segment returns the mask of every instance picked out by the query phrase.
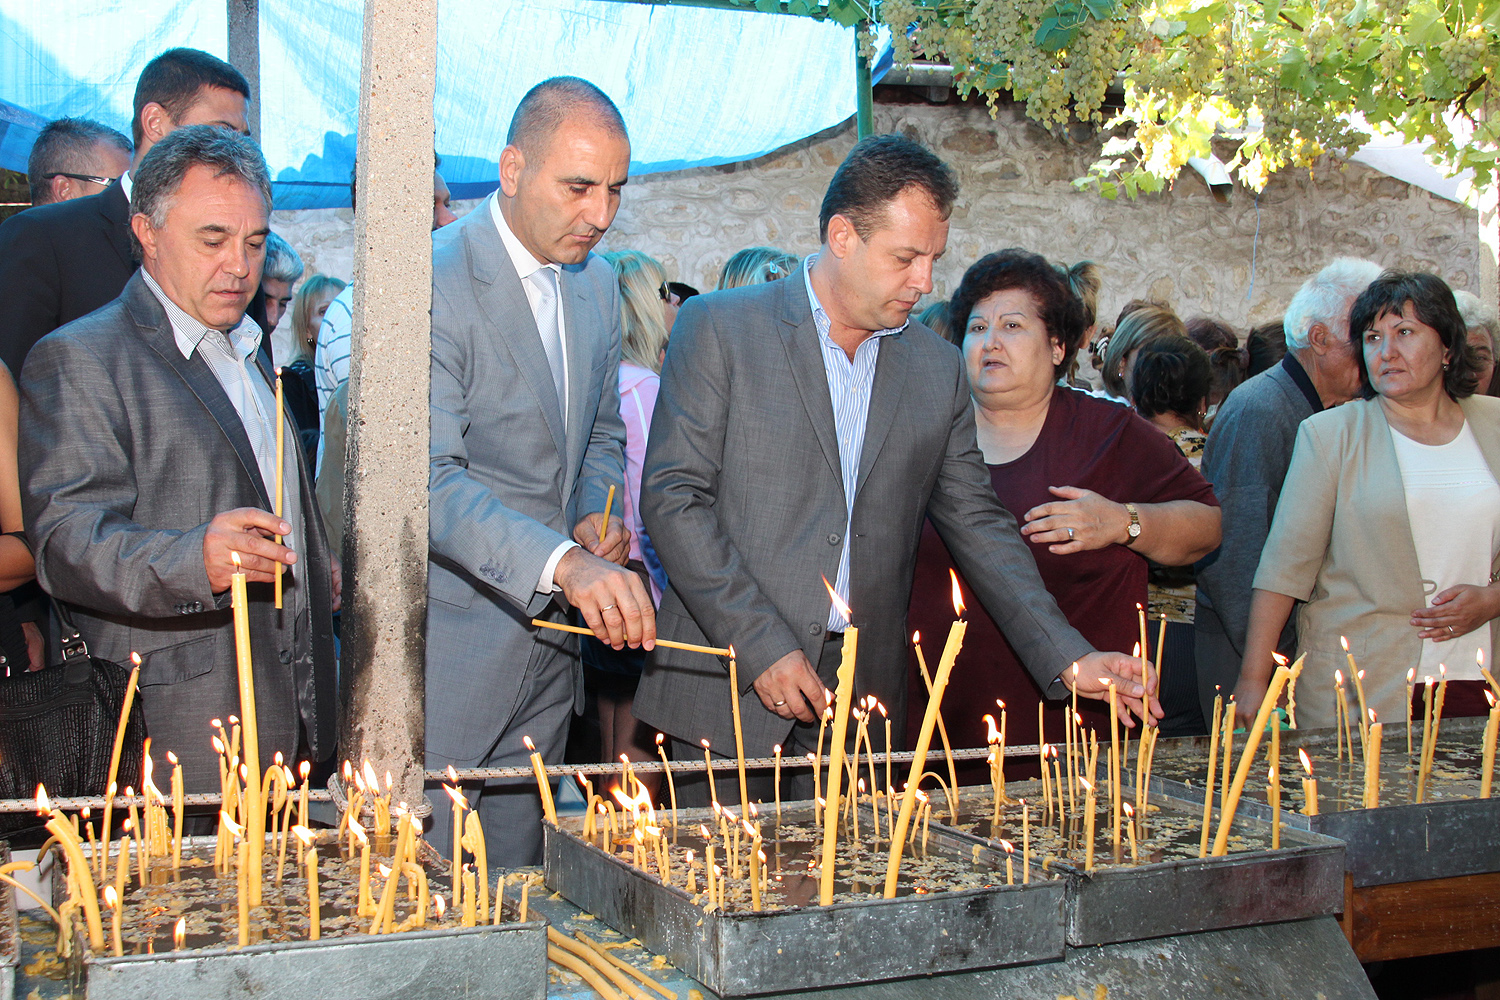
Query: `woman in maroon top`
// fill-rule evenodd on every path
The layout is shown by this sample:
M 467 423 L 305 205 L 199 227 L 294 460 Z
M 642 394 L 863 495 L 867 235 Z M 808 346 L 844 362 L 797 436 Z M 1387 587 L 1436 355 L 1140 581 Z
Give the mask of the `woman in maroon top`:
M 961 343 L 974 400 L 978 440 L 999 499 L 1023 526 L 1044 582 L 1067 618 L 1096 648 L 1129 650 L 1138 640 L 1137 605 L 1147 602 L 1147 559 L 1166 565 L 1187 565 L 1213 550 L 1220 541 L 1220 514 L 1211 487 L 1167 438 L 1128 408 L 1057 384 L 1082 341 L 1083 308 L 1060 274 L 1038 254 L 1008 249 L 983 258 L 967 271 L 950 305 L 953 329 L 964 333 Z M 946 727 L 955 746 L 983 746 L 986 730 L 981 715 L 997 713 L 996 698 L 1006 702 L 1010 745 L 1036 742 L 1037 706 L 1043 698 L 992 620 L 981 612 L 971 614 L 964 650 L 955 667 L 943 702 Z M 910 611 L 910 627 L 922 631 L 932 661 L 953 617 L 947 582 L 951 556 L 929 522 L 919 552 Z M 913 659 L 908 720 L 920 720 L 927 696 Z M 1064 705 L 1047 710 L 1047 740 L 1061 737 Z

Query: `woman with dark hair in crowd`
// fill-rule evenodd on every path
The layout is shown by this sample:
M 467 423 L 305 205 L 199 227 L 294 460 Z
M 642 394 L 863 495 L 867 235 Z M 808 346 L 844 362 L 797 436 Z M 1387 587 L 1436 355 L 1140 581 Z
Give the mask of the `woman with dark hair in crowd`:
M 1252 328 L 1246 337 L 1245 348 L 1248 363 L 1244 379 L 1248 379 L 1278 364 L 1287 352 L 1287 345 L 1283 322 L 1280 319 Z
M 1138 641 L 1137 606 L 1147 602 L 1147 558 L 1172 565 L 1191 563 L 1216 547 L 1220 537 L 1219 512 L 1210 487 L 1165 436 L 1129 409 L 1056 383 L 1082 342 L 1084 309 L 1062 275 L 1039 255 L 1014 249 L 988 255 L 968 269 L 949 307 L 953 326 L 964 331 L 962 346 L 975 412 L 977 439 L 1001 502 L 1021 522 L 1045 584 L 1070 622 L 1097 648 L 1131 649 Z M 1012 742 L 1023 743 L 1036 737 L 1032 725 L 1042 696 L 990 618 L 971 615 L 966 650 L 951 679 L 949 703 L 976 707 L 946 715 L 954 745 L 984 745 L 983 707 L 999 697 L 1008 703 Z M 953 619 L 946 574 L 955 563 L 929 523 L 919 551 L 910 616 L 910 625 L 936 640 Z M 909 724 L 921 718 L 925 693 L 919 677 L 910 686 Z M 1061 732 L 1061 709 L 1054 709 L 1050 733 L 1054 740 Z
M 960 339 L 954 336 L 949 320 L 948 312 L 949 304 L 947 300 L 941 300 L 927 305 L 916 318 L 921 323 L 931 329 L 950 342 L 956 344 Z
M 1058 269 L 1072 291 L 1078 298 L 1083 308 L 1084 332 L 1080 344 L 1092 344 L 1098 331 L 1097 319 L 1098 297 L 1102 287 L 1102 280 L 1098 266 L 1091 261 L 1081 261 L 1069 266 L 1058 265 Z M 1091 392 L 1100 384 L 1099 373 L 1092 363 L 1088 372 L 1081 372 L 1083 352 L 1077 350 L 1074 354 L 1063 383 Z
M 1278 636 L 1298 601 L 1298 654 L 1307 657 L 1297 699 L 1299 725 L 1308 728 L 1332 726 L 1336 716 L 1332 672 L 1346 666 L 1341 636 L 1363 672 L 1365 702 L 1387 723 L 1403 720 L 1407 703 L 1406 672 L 1415 666 L 1419 698 L 1425 677 L 1439 678 L 1442 663 L 1449 681 L 1444 714 L 1477 715 L 1487 711 L 1476 655 L 1494 653 L 1494 621 L 1500 614 L 1500 586 L 1494 583 L 1500 549 L 1500 401 L 1474 394 L 1479 370 L 1453 295 L 1443 280 L 1431 274 L 1387 272 L 1368 287 L 1352 305 L 1349 325 L 1366 397 L 1311 416 L 1300 425 L 1293 457 L 1255 579 L 1245 653 L 1236 696 L 1239 716 L 1252 717 L 1269 681 Z M 1359 707 L 1346 687 L 1347 708 L 1358 718 Z
M 1104 353 L 1101 373 L 1106 391 L 1116 400 L 1128 403 L 1131 371 L 1140 348 L 1151 339 L 1164 335 L 1186 336 L 1185 325 L 1169 307 L 1154 303 L 1140 303 L 1121 315 Z
M 1187 337 L 1205 352 L 1210 362 L 1211 383 L 1205 415 L 1205 426 L 1211 424 L 1213 416 L 1226 396 L 1245 379 L 1249 356 L 1239 345 L 1238 337 L 1233 329 L 1221 321 L 1206 317 L 1195 317 L 1186 322 Z

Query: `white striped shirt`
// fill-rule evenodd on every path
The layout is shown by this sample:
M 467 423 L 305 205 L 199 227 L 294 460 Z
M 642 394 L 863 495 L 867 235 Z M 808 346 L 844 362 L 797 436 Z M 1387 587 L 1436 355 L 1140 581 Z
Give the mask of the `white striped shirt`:
M 843 490 L 846 502 L 846 521 L 834 589 L 843 600 L 850 600 L 850 530 L 869 407 L 881 340 L 906 328 L 906 322 L 899 327 L 875 332 L 857 347 L 853 360 L 830 337 L 831 320 L 818 299 L 811 280 L 811 269 L 818 254 L 806 258 L 803 270 L 805 284 L 817 331 L 829 390 L 838 442 Z M 829 631 L 843 631 L 849 623 L 834 605 L 830 610 L 827 627 Z

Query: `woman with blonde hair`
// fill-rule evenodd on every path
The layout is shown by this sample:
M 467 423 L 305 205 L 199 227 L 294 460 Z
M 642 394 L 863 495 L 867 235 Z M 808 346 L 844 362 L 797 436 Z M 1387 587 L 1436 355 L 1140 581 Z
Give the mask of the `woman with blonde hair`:
M 800 266 L 800 259 L 794 254 L 770 246 L 759 246 L 741 250 L 730 257 L 721 273 L 716 290 L 724 290 L 748 285 L 772 282 L 788 276 Z
M 639 515 L 639 504 L 643 462 L 669 333 L 666 317 L 666 272 L 657 260 L 639 251 L 625 250 L 602 254 L 616 273 L 620 293 L 622 358 L 619 370 L 620 414 L 626 430 L 625 463 L 625 489 L 620 499 L 622 518 L 632 535 L 628 566 L 645 578 L 655 602 L 659 603 L 667 581 Z M 652 759 L 655 748 L 632 713 L 634 693 L 644 665 L 645 651 L 626 648 L 618 651 L 584 636 L 582 654 L 597 693 L 603 760 L 618 760 L 622 754 L 633 760 Z
M 1140 347 L 1157 336 L 1168 334 L 1186 337 L 1186 326 L 1169 307 L 1156 303 L 1137 304 L 1120 318 L 1104 352 L 1101 373 L 1105 388 L 1112 398 L 1122 402 L 1130 402 L 1129 388 L 1131 371 Z
M 331 303 L 346 286 L 344 281 L 326 274 L 313 274 L 302 283 L 290 308 L 293 346 L 289 357 L 276 359 L 281 370 L 288 408 L 298 429 L 299 439 L 310 461 L 315 463 L 321 433 L 320 418 L 314 369 L 314 354 L 323 317 Z M 342 479 L 339 481 L 339 505 L 342 506 Z

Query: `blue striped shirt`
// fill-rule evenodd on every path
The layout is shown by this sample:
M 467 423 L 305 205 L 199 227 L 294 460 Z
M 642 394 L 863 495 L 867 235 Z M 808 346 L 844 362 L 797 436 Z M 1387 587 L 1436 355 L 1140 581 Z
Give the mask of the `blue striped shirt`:
M 818 335 L 831 400 L 838 443 L 842 483 L 846 504 L 846 523 L 834 589 L 847 602 L 850 592 L 850 530 L 869 407 L 881 341 L 884 337 L 900 332 L 906 326 L 875 332 L 857 347 L 852 360 L 830 336 L 831 320 L 819 301 L 809 275 L 817 255 L 808 256 L 804 266 L 804 280 Z M 849 623 L 834 605 L 830 610 L 827 627 L 829 631 L 843 631 Z

